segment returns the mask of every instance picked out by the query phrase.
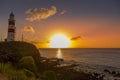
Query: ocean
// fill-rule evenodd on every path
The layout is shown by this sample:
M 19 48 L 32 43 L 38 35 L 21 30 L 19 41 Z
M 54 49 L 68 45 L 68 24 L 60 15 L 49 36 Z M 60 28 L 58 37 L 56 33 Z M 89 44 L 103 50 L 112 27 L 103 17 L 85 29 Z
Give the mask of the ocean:
M 72 49 L 66 48 L 68 49 L 39 49 L 39 50 L 41 54 L 41 56 L 51 58 L 55 58 L 55 57 L 64 59 L 66 61 L 72 61 L 84 63 L 88 64 L 99 65 L 109 66 L 113 67 L 120 68 L 120 48 L 116 48 L 112 49 L 114 48 L 107 49 L 103 49 L 99 48 L 95 49 L 91 49 L 87 48 L 89 49 L 77 48 Z

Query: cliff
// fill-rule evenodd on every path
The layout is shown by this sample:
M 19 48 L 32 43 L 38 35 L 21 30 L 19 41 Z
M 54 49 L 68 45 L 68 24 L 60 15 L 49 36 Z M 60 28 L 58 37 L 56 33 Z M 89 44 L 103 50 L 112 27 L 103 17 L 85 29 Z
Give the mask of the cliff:
M 0 42 L 0 62 L 4 62 L 5 63 L 10 62 L 14 64 L 16 64 L 22 57 L 27 56 L 32 56 L 36 63 L 37 64 L 39 65 L 40 57 L 41 59 L 40 54 L 37 48 L 32 44 L 24 42 L 19 42 L 15 41 L 17 42 Z

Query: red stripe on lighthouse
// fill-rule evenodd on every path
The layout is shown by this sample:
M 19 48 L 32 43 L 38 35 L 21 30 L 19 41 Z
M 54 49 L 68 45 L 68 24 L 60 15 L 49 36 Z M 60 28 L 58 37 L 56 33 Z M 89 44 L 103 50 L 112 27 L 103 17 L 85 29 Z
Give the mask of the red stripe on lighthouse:
M 9 25 L 15 25 L 15 22 L 13 21 L 9 21 Z
M 15 30 L 16 29 L 8 29 L 8 32 L 13 32 L 14 34 Z

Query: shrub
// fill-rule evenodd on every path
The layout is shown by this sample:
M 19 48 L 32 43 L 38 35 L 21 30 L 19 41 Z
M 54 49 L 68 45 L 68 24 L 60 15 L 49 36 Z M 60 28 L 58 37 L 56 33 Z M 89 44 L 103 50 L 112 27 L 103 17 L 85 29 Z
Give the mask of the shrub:
M 26 57 L 22 57 L 20 60 L 18 65 L 20 66 L 17 66 L 21 69 L 26 69 L 31 71 L 32 72 L 36 73 L 37 72 L 37 68 L 33 58 L 31 57 L 33 56 L 24 56 Z
M 34 73 L 26 69 L 24 69 L 24 71 L 27 77 L 35 77 Z

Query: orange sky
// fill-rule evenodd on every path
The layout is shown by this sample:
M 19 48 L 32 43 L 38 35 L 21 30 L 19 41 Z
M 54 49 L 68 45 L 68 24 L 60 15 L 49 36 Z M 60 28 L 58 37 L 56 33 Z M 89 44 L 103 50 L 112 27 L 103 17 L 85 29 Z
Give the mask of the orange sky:
M 30 32 L 26 32 L 22 31 L 23 29 L 24 28 L 19 26 L 23 26 L 17 21 L 16 23 L 17 27 L 17 31 L 16 34 L 17 40 L 21 40 L 21 31 L 24 35 L 24 40 L 27 41 L 32 42 L 30 41 L 37 42 L 37 46 L 40 48 L 49 48 L 49 43 L 48 43 L 50 39 L 53 35 L 58 33 L 62 33 L 69 37 L 70 38 L 74 37 L 81 36 L 82 38 L 72 41 L 71 40 L 71 44 L 70 48 L 120 48 L 120 25 L 119 20 L 115 19 L 114 20 L 110 19 L 99 18 L 91 19 L 85 18 L 87 19 L 79 18 L 75 18 L 67 19 L 63 18 L 57 19 L 56 18 L 53 20 L 49 20 L 38 22 L 37 24 L 35 23 L 30 23 L 29 26 L 30 24 L 33 28 L 35 32 L 34 33 Z M 2 28 L 3 30 L 1 31 L 5 34 L 2 34 L 4 37 L 5 38 L 7 34 L 7 27 L 3 28 Z M 28 24 L 29 23 L 24 23 L 24 25 Z
M 79 36 L 83 37 L 80 39 L 76 39 L 78 40 L 71 41 L 71 46 L 69 47 L 74 48 L 119 48 L 120 46 L 120 36 L 119 38 L 120 30 L 119 32 L 120 28 L 119 26 L 120 26 L 119 22 L 106 19 L 107 20 L 103 19 L 98 18 L 100 19 L 87 19 L 83 20 L 82 18 L 82 20 L 78 19 L 79 20 L 75 19 L 72 21 L 73 20 L 69 20 L 63 19 L 65 20 L 60 20 L 52 21 L 56 24 L 51 23 L 45 24 L 44 30 L 45 32 L 42 31 L 42 34 L 40 28 L 36 29 L 36 34 L 38 39 L 38 36 L 40 41 L 45 41 L 49 40 L 52 35 L 59 33 L 63 33 L 70 38 L 78 36 Z M 45 48 L 48 47 L 49 43 L 40 43 L 39 46 L 39 47 L 43 48 L 44 46 Z M 44 36 L 41 36 L 42 35 Z

